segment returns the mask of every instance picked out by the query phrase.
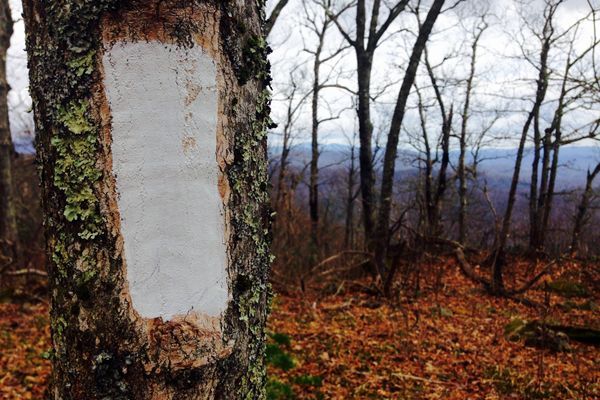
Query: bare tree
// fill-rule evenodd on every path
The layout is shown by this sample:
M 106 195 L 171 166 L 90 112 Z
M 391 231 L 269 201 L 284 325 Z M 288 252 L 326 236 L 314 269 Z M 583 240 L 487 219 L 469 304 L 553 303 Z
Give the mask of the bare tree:
M 286 192 L 289 158 L 293 143 L 294 136 L 293 133 L 294 125 L 297 121 L 300 110 L 310 93 L 305 93 L 301 98 L 300 89 L 297 80 L 296 74 L 299 69 L 299 66 L 294 66 L 290 71 L 289 75 L 290 85 L 283 101 L 287 102 L 285 119 L 283 125 L 281 146 L 281 150 L 279 160 L 276 195 L 275 196 L 275 207 L 278 208 L 281 204 L 282 199 Z
M 596 40 L 592 41 L 591 45 L 583 50 L 575 51 L 575 44 L 578 38 L 578 31 L 582 22 L 587 22 L 592 11 L 563 32 L 556 32 L 553 26 L 553 17 L 562 1 L 547 1 L 546 6 L 548 17 L 541 32 L 533 32 L 545 49 L 564 52 L 566 59 L 562 68 L 550 67 L 546 58 L 546 63 L 542 64 L 546 78 L 545 91 L 554 80 L 558 86 L 558 96 L 552 119 L 548 127 L 541 132 L 540 107 L 534 117 L 534 156 L 530 189 L 530 232 L 529 245 L 531 252 L 543 251 L 550 220 L 558 170 L 560 149 L 565 142 L 567 135 L 569 143 L 595 136 L 596 132 L 590 131 L 582 135 L 575 132 L 566 132 L 563 122 L 566 116 L 570 111 L 585 107 L 586 93 L 589 88 L 571 78 L 573 72 L 593 51 L 598 44 Z M 566 40 L 568 35 L 572 35 L 565 46 L 560 44 L 561 39 Z M 557 73 L 557 69 L 563 71 Z
M 477 56 L 478 46 L 482 36 L 489 26 L 484 13 L 477 21 L 473 29 L 473 39 L 470 47 L 471 51 L 469 66 L 469 70 L 466 81 L 464 102 L 461 115 L 461 124 L 459 136 L 460 149 L 458 162 L 457 175 L 459 184 L 458 195 L 459 193 L 458 240 L 460 244 L 465 245 L 467 236 L 467 212 L 468 200 L 467 196 L 468 184 L 466 161 L 468 138 L 468 122 L 471 110 L 471 99 L 473 92 L 474 81 L 476 72 Z
M 453 112 L 453 104 L 448 108 L 443 97 L 441 88 L 430 61 L 426 45 L 424 51 L 424 64 L 435 96 L 435 100 L 438 105 L 442 121 L 440 138 L 441 156 L 437 179 L 435 183 L 435 190 L 431 190 L 426 203 L 427 217 L 427 235 L 433 237 L 439 237 L 441 233 L 442 202 L 447 188 L 447 183 L 448 179 L 447 174 L 450 161 L 450 140 L 452 128 Z M 429 181 L 429 188 L 433 188 L 433 182 L 431 182 L 431 170 L 428 175 Z M 417 10 L 417 18 L 419 18 L 419 14 Z M 420 19 L 418 24 L 421 26 Z
M 357 115 L 359 123 L 359 138 L 360 142 L 359 153 L 360 175 L 360 184 L 362 199 L 362 207 L 363 223 L 366 242 L 372 240 L 375 227 L 375 209 L 376 205 L 374 157 L 372 144 L 373 140 L 373 124 L 371 116 L 371 80 L 374 56 L 385 35 L 401 13 L 405 10 L 410 0 L 403 0 L 395 1 L 388 5 L 386 1 L 373 0 L 370 12 L 367 11 L 367 0 L 356 0 L 348 3 L 335 12 L 331 12 L 331 17 L 341 34 L 354 50 L 357 64 L 356 76 L 358 89 L 357 94 L 358 100 Z M 340 16 L 350 9 L 355 10 L 355 36 L 351 37 L 351 32 L 340 20 Z M 382 11 L 382 7 L 387 8 L 387 15 Z
M 331 9 L 333 5 L 333 0 L 304 0 L 305 22 L 304 24 L 316 38 L 315 49 L 305 47 L 304 51 L 312 55 L 312 68 L 313 76 L 311 98 L 311 156 L 309 190 L 309 208 L 311 223 L 311 240 L 315 249 L 318 244 L 319 220 L 319 128 L 323 123 L 336 118 L 336 116 L 319 117 L 321 91 L 329 87 L 328 82 L 329 76 L 323 78 L 321 74 L 323 66 L 340 55 L 348 47 L 343 45 L 335 46 L 327 46 L 327 33 L 333 22 L 331 18 Z
M 548 57 L 554 33 L 553 20 L 557 7 L 564 0 L 559 0 L 555 2 L 548 3 L 544 11 L 544 21 L 542 34 L 540 38 L 540 47 L 537 65 L 538 75 L 535 96 L 531 110 L 528 114 L 522 129 L 516 156 L 514 170 L 508 195 L 507 206 L 502 221 L 502 228 L 496 244 L 492 261 L 492 277 L 491 288 L 492 292 L 499 294 L 504 292 L 503 270 L 506 244 L 509 236 L 513 211 L 515 204 L 522 162 L 528 133 L 532 124 L 539 120 L 540 109 L 545 98 L 548 85 Z M 534 158 L 534 170 L 539 160 L 539 148 L 536 147 Z M 534 195 L 538 184 L 532 180 L 531 187 Z M 533 140 L 539 147 L 539 139 L 537 135 Z M 535 131 L 539 134 L 539 126 Z M 531 201 L 529 207 L 533 207 Z
M 397 150 L 400 132 L 405 114 L 407 101 L 414 83 L 419 63 L 436 20 L 442 11 L 445 0 L 434 0 L 420 29 L 413 47 L 397 99 L 388 134 L 384 158 L 377 228 L 375 238 L 375 260 L 380 273 L 385 273 L 385 259 L 389 242 L 389 222 L 391 210 Z
M 492 260 L 492 291 L 499 294 L 505 292 L 502 274 L 506 246 L 510 231 L 513 210 L 515 205 L 521 167 L 525 147 L 530 129 L 533 128 L 533 157 L 529 196 L 530 250 L 534 252 L 541 250 L 548 227 L 558 170 L 559 147 L 570 142 L 566 140 L 562 124 L 563 118 L 567 111 L 578 103 L 582 93 L 577 84 L 568 86 L 570 71 L 587 54 L 591 53 L 598 43 L 595 39 L 591 46 L 579 54 L 573 54 L 573 38 L 565 53 L 567 55 L 562 75 L 558 75 L 559 93 L 551 122 L 547 128 L 543 129 L 541 113 L 543 107 L 547 102 L 550 84 L 554 76 L 554 68 L 551 64 L 550 54 L 566 36 L 572 33 L 574 38 L 579 25 L 587 16 L 560 33 L 557 29 L 555 21 L 558 9 L 565 0 L 545 0 L 541 25 L 538 29 L 524 17 L 524 22 L 527 28 L 521 32 L 529 31 L 536 39 L 537 54 L 535 58 L 528 55 L 524 44 L 529 42 L 525 37 L 521 46 L 524 60 L 535 67 L 538 72 L 535 95 L 531 110 L 528 114 L 522 130 L 501 230 Z M 577 129 L 568 135 L 574 141 L 581 140 L 584 136 L 577 136 Z

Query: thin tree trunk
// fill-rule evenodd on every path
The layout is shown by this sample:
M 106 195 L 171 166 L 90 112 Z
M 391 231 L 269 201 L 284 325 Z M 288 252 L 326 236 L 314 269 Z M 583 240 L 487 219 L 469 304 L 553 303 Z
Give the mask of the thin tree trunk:
M 508 201 L 502 223 L 502 228 L 496 244 L 492 264 L 492 281 L 491 288 L 492 292 L 499 294 L 504 291 L 503 273 L 504 255 L 505 248 L 508 238 L 511 224 L 512 212 L 515 204 L 523 155 L 527 137 L 527 133 L 533 119 L 533 112 L 531 112 L 526 121 L 523 128 L 516 156 L 514 169 L 508 196 Z
M 354 190 L 355 182 L 355 147 L 353 142 L 351 149 L 350 167 L 348 171 L 347 187 L 346 210 L 345 233 L 344 244 L 346 249 L 351 249 L 354 245 L 354 210 L 355 188 Z
M 314 54 L 313 67 L 312 111 L 311 148 L 310 178 L 309 187 L 309 211 L 311 222 L 311 240 L 313 247 L 313 252 L 316 254 L 318 244 L 319 214 L 319 186 L 318 182 L 319 178 L 319 140 L 318 136 L 319 126 L 319 117 L 318 113 L 320 90 L 321 88 L 320 77 L 321 57 L 327 25 L 325 23 L 322 30 L 318 34 L 319 43 Z
M 535 238 L 537 237 L 538 227 L 536 223 L 538 220 L 538 211 L 537 213 L 538 205 L 538 186 L 539 168 L 541 149 L 541 141 L 539 129 L 539 106 L 534 114 L 533 121 L 534 126 L 533 149 L 534 154 L 533 156 L 531 177 L 530 182 L 529 205 L 529 217 L 530 223 L 529 246 L 531 250 L 537 247 Z
M 289 132 L 286 125 L 284 129 L 284 137 L 280 157 L 280 161 L 279 172 L 277 180 L 277 189 L 275 202 L 275 206 L 277 209 L 280 205 L 284 190 L 285 182 L 287 175 L 287 168 L 288 158 L 290 150 L 289 145 Z
M 571 247 L 570 252 L 574 255 L 578 253 L 580 249 L 580 238 L 582 230 L 585 224 L 585 220 L 588 210 L 589 205 L 593 192 L 593 182 L 600 172 L 600 164 L 599 162 L 591 173 L 588 169 L 586 182 L 586 186 L 577 209 L 577 212 L 575 218 L 574 226 L 572 234 Z
M 48 251 L 53 349 L 53 368 L 50 399 L 264 399 L 264 327 L 268 310 L 269 220 L 266 144 L 269 111 L 267 48 L 261 30 L 261 11 L 255 2 L 153 0 L 132 2 L 79 0 L 52 1 L 26 0 L 24 4 L 31 87 L 35 114 Z
M 439 170 L 434 201 L 435 206 L 432 224 L 432 233 L 433 237 L 440 237 L 442 234 L 441 217 L 443 200 L 447 187 L 447 171 L 450 161 L 450 140 L 451 128 L 453 117 L 453 108 L 451 107 L 447 118 L 442 129 L 442 158 Z
M 562 123 L 564 112 L 567 93 L 567 83 L 571 66 L 571 59 L 569 56 L 566 63 L 559 100 L 551 126 L 547 133 L 548 139 L 547 147 L 552 149 L 552 161 L 549 167 L 549 173 L 547 188 L 544 197 L 540 199 L 540 209 L 542 213 L 541 218 L 541 224 L 539 234 L 538 244 L 542 249 L 545 244 L 547 231 L 552 210 L 552 206 L 558 172 L 560 148 L 562 144 Z M 554 131 L 554 140 L 550 137 Z
M 357 59 L 358 67 L 357 71 L 358 81 L 358 104 L 359 138 L 360 144 L 359 153 L 360 175 L 360 185 L 362 197 L 362 206 L 363 222 L 365 234 L 365 239 L 368 247 L 373 238 L 374 221 L 375 199 L 375 173 L 373 163 L 372 136 L 373 132 L 373 127 L 370 114 L 370 89 L 372 62 L 372 56 L 357 51 Z
M 538 241 L 538 245 L 540 249 L 544 249 L 546 240 L 546 236 L 551 215 L 557 176 L 560 150 L 561 132 L 559 128 L 555 135 L 555 140 L 552 146 L 552 161 L 549 167 L 549 173 L 547 189 L 544 196 L 543 207 L 541 210 L 542 213 L 541 224 Z
M 448 114 L 447 114 L 441 91 L 438 84 L 432 67 L 429 61 L 427 46 L 424 51 L 425 55 L 424 59 L 426 68 L 438 103 L 442 119 L 442 130 L 441 135 L 442 157 L 436 183 L 436 189 L 432 199 L 429 216 L 429 230 L 428 235 L 432 237 L 439 237 L 441 234 L 441 211 L 443 199 L 447 185 L 447 170 L 450 160 L 449 154 L 450 148 L 450 138 L 452 126 L 453 114 L 453 109 L 452 105 Z M 431 185 L 431 177 L 429 181 Z
M 434 162 L 432 158 L 431 147 L 429 142 L 429 138 L 426 126 L 426 119 L 423 101 L 419 88 L 415 84 L 416 91 L 418 98 L 418 110 L 421 128 L 421 132 L 425 149 L 425 162 L 423 181 L 424 179 L 423 192 L 423 205 L 420 220 L 421 221 L 420 225 L 424 227 L 423 230 L 424 235 L 429 236 L 431 233 L 431 223 L 434 212 L 435 205 L 433 193 L 433 166 Z
M 459 184 L 459 188 L 458 192 L 459 196 L 458 235 L 458 241 L 463 247 L 466 243 L 467 232 L 466 225 L 466 216 L 468 203 L 467 198 L 467 188 L 466 161 L 465 163 L 467 148 L 467 125 L 468 121 L 470 96 L 472 84 L 473 68 L 474 64 L 472 60 L 470 77 L 467 82 L 467 86 L 465 103 L 463 108 L 461 130 L 459 141 L 459 156 L 457 172 Z
M 0 7 L 0 121 L 0 254 L 15 261 L 18 256 L 19 241 L 18 236 L 14 185 L 12 167 L 12 161 L 14 157 L 14 151 L 9 123 L 7 98 L 9 89 L 6 74 L 6 58 L 13 30 L 13 23 L 8 0 L 0 0 Z
M 281 13 L 287 4 L 288 4 L 289 0 L 279 0 L 276 4 L 273 10 L 270 15 L 267 19 L 265 23 L 264 33 L 265 37 L 268 37 L 274 26 Z
M 458 169 L 459 191 L 458 189 L 459 199 L 459 214 L 458 219 L 459 239 L 459 243 L 464 246 L 467 240 L 467 230 L 466 225 L 468 201 L 467 196 L 466 158 L 467 146 L 468 122 L 470 114 L 470 104 L 476 70 L 477 52 L 478 44 L 481 37 L 488 26 L 483 20 L 483 25 L 477 33 L 471 46 L 470 71 L 466 82 L 465 99 L 462 112 L 461 129 L 459 138 L 460 148 L 459 152 Z
M 550 169 L 550 161 L 552 157 L 552 135 L 553 129 L 551 128 L 545 130 L 541 149 L 542 154 L 541 173 L 541 177 L 539 186 L 537 202 L 534 206 L 533 222 L 529 223 L 532 225 L 532 234 L 530 240 L 530 250 L 532 254 L 542 251 L 544 246 L 544 242 L 542 238 L 544 234 L 543 229 L 544 210 L 547 201 Z
M 529 199 L 529 221 L 530 225 L 529 246 L 529 251 L 534 254 L 542 249 L 544 243 L 540 243 L 542 232 L 543 206 L 547 193 L 548 179 L 551 145 L 551 130 L 546 130 L 542 138 L 540 122 L 540 114 L 542 105 L 547 93 L 549 82 L 548 60 L 554 32 L 553 17 L 558 5 L 548 3 L 544 15 L 545 19 L 543 29 L 540 36 L 541 46 L 539 64 L 539 70 L 534 105 L 532 109 L 533 117 L 532 121 L 534 133 L 533 139 L 534 149 L 534 156 L 532 164 Z

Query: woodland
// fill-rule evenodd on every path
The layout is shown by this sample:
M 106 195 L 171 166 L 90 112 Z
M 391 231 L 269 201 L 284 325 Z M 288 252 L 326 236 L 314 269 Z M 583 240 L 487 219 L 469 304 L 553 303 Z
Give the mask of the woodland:
M 93 211 L 109 221 L 103 197 L 107 173 L 103 170 L 90 180 L 87 167 L 104 158 L 101 111 L 93 112 L 99 75 L 91 70 L 104 41 L 82 38 L 86 53 L 60 49 L 73 44 L 82 27 L 48 29 L 64 16 L 42 1 L 0 1 L 0 93 L 0 399 L 60 399 L 111 399 L 265 398 L 271 400 L 318 399 L 600 399 L 600 43 L 600 2 L 593 0 L 275 0 L 264 2 L 197 1 L 199 7 L 215 7 L 225 17 L 219 22 L 217 59 L 224 66 L 221 79 L 229 85 L 223 98 L 236 104 L 223 129 L 231 138 L 230 201 L 233 264 L 269 266 L 231 272 L 232 302 L 238 306 L 224 334 L 251 338 L 231 351 L 247 363 L 237 369 L 223 357 L 211 373 L 184 363 L 180 375 L 175 355 L 139 379 L 134 355 L 129 379 L 124 377 L 119 341 L 136 346 L 123 331 L 101 335 L 107 324 L 81 321 L 110 307 L 123 289 L 103 274 L 87 273 L 122 261 L 104 261 L 103 252 L 113 251 L 110 226 L 94 220 Z M 107 0 L 99 12 L 91 1 L 66 0 L 74 13 L 88 10 L 102 22 L 144 31 L 148 12 L 138 24 L 134 1 Z M 64 170 L 71 195 L 56 178 L 63 155 L 54 136 L 75 142 L 82 137 L 94 146 Z M 52 101 L 77 114 L 76 130 L 66 116 L 51 117 Z M 245 28 L 228 34 L 225 19 L 251 15 Z M 65 84 L 43 77 L 43 71 L 63 71 L 77 83 Z M 238 53 L 245 70 L 235 64 L 227 46 L 251 42 Z M 190 389 L 182 381 L 214 381 L 213 389 Z M 71 389 L 69 368 L 90 378 Z M 96 17 L 79 16 L 64 19 L 86 25 Z M 87 345 L 86 330 L 103 338 Z M 138 389 L 157 384 L 152 398 Z M 117 320 L 114 330 L 128 330 L 128 321 Z M 48 7 L 48 19 L 38 25 L 42 7 Z M 57 251 L 59 240 L 70 234 L 63 251 Z M 70 347 L 90 356 L 74 359 Z M 59 293 L 61 286 L 74 289 L 68 296 Z M 79 253 L 91 264 L 81 268 Z M 159 22 L 170 30 L 170 16 Z

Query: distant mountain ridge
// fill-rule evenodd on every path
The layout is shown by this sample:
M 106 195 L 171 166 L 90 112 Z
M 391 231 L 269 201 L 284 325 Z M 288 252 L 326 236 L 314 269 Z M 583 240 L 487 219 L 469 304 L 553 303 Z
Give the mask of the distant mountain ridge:
M 557 188 L 564 190 L 582 187 L 585 183 L 587 169 L 593 169 L 600 160 L 600 147 L 588 146 L 566 146 L 561 148 L 559 158 L 560 168 L 557 180 Z M 486 178 L 497 183 L 508 183 L 512 177 L 517 148 L 485 148 L 480 151 L 479 157 L 481 161 L 479 169 L 479 173 Z M 340 144 L 325 144 L 320 146 L 321 153 L 319 164 L 321 168 L 328 167 L 330 168 L 348 166 L 351 150 L 350 145 Z M 398 177 L 407 173 L 411 175 L 417 170 L 414 162 L 418 153 L 412 149 L 400 148 L 397 163 Z M 291 165 L 300 168 L 310 162 L 311 152 L 309 143 L 302 143 L 292 147 L 289 158 Z M 533 158 L 533 148 L 526 148 L 520 176 L 521 185 L 529 183 Z M 28 136 L 17 136 L 12 139 L 17 153 L 31 154 L 35 152 L 32 139 Z M 269 146 L 269 158 L 276 159 L 280 156 L 281 146 Z M 451 155 L 451 162 L 456 165 L 459 150 L 452 150 Z M 358 167 L 358 149 L 356 149 L 356 164 Z M 472 162 L 472 157 L 468 153 L 468 162 Z M 378 153 L 383 154 L 383 148 Z
M 587 169 L 593 169 L 600 160 L 600 147 L 588 146 L 565 146 L 560 149 L 559 158 L 559 173 L 557 177 L 557 188 L 564 189 L 579 188 L 585 184 Z M 479 156 L 480 162 L 479 173 L 489 179 L 495 181 L 509 181 L 512 177 L 517 148 L 485 148 L 480 151 Z M 345 166 L 349 165 L 349 160 L 351 149 L 350 145 L 336 144 L 327 144 L 320 146 L 321 154 L 319 161 L 320 167 Z M 417 158 L 417 152 L 411 149 L 399 149 L 397 164 L 398 175 L 405 173 L 411 173 L 417 169 L 413 161 Z M 292 166 L 301 167 L 310 161 L 310 144 L 303 143 L 295 146 L 291 150 L 289 159 Z M 524 156 L 520 176 L 521 185 L 529 183 L 532 168 L 533 156 L 533 148 L 526 148 Z M 269 154 L 271 158 L 278 159 L 282 147 L 274 146 L 269 148 Z M 458 157 L 458 150 L 452 150 L 451 155 L 451 163 L 456 165 Z M 356 162 L 358 166 L 358 149 L 356 149 Z M 472 156 L 468 153 L 468 162 L 472 162 Z

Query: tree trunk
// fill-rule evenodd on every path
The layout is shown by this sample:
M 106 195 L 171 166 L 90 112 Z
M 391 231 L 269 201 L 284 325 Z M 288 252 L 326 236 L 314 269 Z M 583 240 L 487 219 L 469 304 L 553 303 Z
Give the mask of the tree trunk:
M 359 153 L 360 177 L 360 186 L 362 198 L 362 204 L 363 222 L 365 234 L 365 241 L 369 247 L 373 238 L 375 198 L 375 173 L 373 163 L 372 138 L 373 127 L 370 115 L 370 88 L 372 64 L 372 56 L 365 53 L 357 51 L 357 55 L 358 97 L 358 104 L 357 113 L 359 125 L 359 138 L 360 142 Z
M 447 172 L 450 161 L 450 139 L 453 116 L 453 107 L 451 106 L 449 113 L 442 129 L 442 156 L 440 168 L 438 172 L 438 176 L 434 201 L 435 205 L 432 223 L 432 236 L 437 238 L 443 234 L 442 219 L 442 208 L 444 196 L 447 188 Z
M 355 147 L 354 140 L 351 147 L 350 166 L 348 171 L 347 184 L 346 211 L 344 245 L 346 249 L 350 249 L 354 247 L 354 210 L 355 188 L 354 190 L 355 182 L 355 175 L 356 171 L 355 166 Z
M 294 116 L 298 108 L 298 105 L 294 106 L 293 102 L 297 91 L 297 86 L 294 80 L 293 73 L 289 75 L 292 83 L 292 90 L 287 99 L 288 103 L 287 108 L 286 120 L 284 125 L 283 134 L 283 140 L 280 158 L 279 172 L 277 182 L 277 189 L 275 203 L 275 207 L 277 212 L 279 211 L 284 190 L 285 183 L 287 176 L 287 170 L 288 158 L 290 153 L 291 141 L 292 139 L 291 134 L 294 122 Z
M 567 85 L 570 69 L 572 65 L 570 56 L 568 57 L 565 67 L 561 88 L 561 93 L 559 97 L 558 103 L 552 123 L 547 133 L 548 139 L 547 147 L 549 152 L 552 147 L 552 162 L 548 166 L 549 174 L 546 192 L 540 203 L 541 223 L 539 234 L 538 244 L 543 248 L 545 244 L 552 208 L 555 191 L 556 181 L 558 173 L 560 148 L 562 144 L 562 122 L 565 109 L 565 104 L 568 90 Z M 554 140 L 552 141 L 551 133 L 554 133 Z
M 542 212 L 547 193 L 549 164 L 551 147 L 551 130 L 546 129 L 542 138 L 540 119 L 541 108 L 547 93 L 549 82 L 549 72 L 548 65 L 551 46 L 554 40 L 553 16 L 559 4 L 547 4 L 543 29 L 541 35 L 541 45 L 535 101 L 532 109 L 533 117 L 533 133 L 534 155 L 533 159 L 530 186 L 529 207 L 530 221 L 529 249 L 530 253 L 534 254 L 542 250 L 543 245 L 541 241 L 542 231 Z
M 431 222 L 435 207 L 433 195 L 433 166 L 435 161 L 433 159 L 431 146 L 429 142 L 429 136 L 426 125 L 425 109 L 420 90 L 416 84 L 415 85 L 416 92 L 418 99 L 418 110 L 425 155 L 423 160 L 424 164 L 423 181 L 423 197 L 421 210 L 419 218 L 419 224 L 423 235 L 430 236 L 431 230 Z M 420 193 L 419 189 L 416 193 Z
M 311 223 L 311 238 L 313 255 L 317 256 L 319 220 L 319 147 L 319 140 L 318 136 L 319 128 L 319 119 L 318 112 L 320 91 L 321 87 L 320 78 L 321 54 L 324 43 L 324 39 L 326 30 L 326 24 L 319 34 L 319 43 L 314 55 L 313 66 L 313 84 L 311 104 L 312 127 L 311 132 L 311 154 L 310 171 L 309 194 L 309 211 Z
M 429 228 L 428 235 L 437 238 L 442 234 L 441 220 L 442 206 L 444 196 L 447 186 L 447 171 L 450 161 L 450 137 L 452 128 L 453 112 L 453 105 L 451 105 L 449 112 L 446 114 L 446 107 L 434 72 L 429 60 L 427 48 L 425 47 L 424 53 L 425 53 L 424 59 L 426 68 L 438 103 L 442 119 L 441 140 L 442 156 L 436 184 L 435 194 L 432 199 L 430 211 L 428 214 L 429 218 Z M 427 180 L 431 183 L 431 177 Z
M 461 129 L 459 139 L 459 156 L 457 172 L 459 183 L 459 187 L 458 191 L 459 197 L 458 235 L 460 244 L 465 245 L 467 241 L 467 208 L 468 204 L 467 191 L 466 155 L 467 149 L 468 122 L 470 115 L 470 105 L 476 68 L 478 43 L 488 26 L 482 17 L 483 26 L 479 28 L 471 46 L 470 68 L 468 77 L 466 82 L 465 97 L 461 119 Z
M 467 82 L 466 100 L 463 108 L 461 128 L 461 131 L 459 139 L 459 155 L 457 172 L 459 184 L 458 192 L 459 196 L 458 234 L 458 241 L 463 247 L 466 243 L 467 231 L 466 218 L 468 202 L 467 195 L 468 186 L 467 185 L 466 162 L 467 142 L 467 126 L 469 114 L 469 105 L 473 73 L 473 63 L 470 77 Z
M 13 30 L 13 23 L 8 0 L 1 0 L 0 5 L 0 120 L 0 256 L 5 256 L 13 261 L 18 255 L 18 232 L 17 228 L 14 186 L 12 172 L 12 163 L 14 152 L 9 123 L 7 97 L 9 89 L 6 77 L 6 58 Z
M 267 49 L 261 30 L 261 9 L 255 2 L 154 0 L 149 1 L 87 0 L 42 1 L 26 0 L 24 4 L 32 95 L 35 114 L 49 259 L 49 278 L 52 300 L 53 373 L 49 396 L 55 399 L 254 399 L 264 398 L 264 327 L 268 310 L 269 224 L 266 159 L 266 130 L 270 122 Z
M 277 180 L 277 189 L 275 202 L 275 206 L 278 210 L 279 208 L 284 191 L 285 182 L 287 175 L 287 169 L 288 157 L 290 152 L 289 145 L 289 134 L 286 127 L 284 130 L 284 138 L 280 157 L 280 161 L 279 172 Z
M 579 252 L 581 232 L 585 223 L 585 219 L 587 214 L 589 205 L 593 192 L 593 182 L 597 175 L 600 174 L 600 164 L 599 162 L 591 173 L 588 169 L 585 189 L 582 195 L 577 211 L 572 235 L 571 248 L 571 254 L 575 255 Z

